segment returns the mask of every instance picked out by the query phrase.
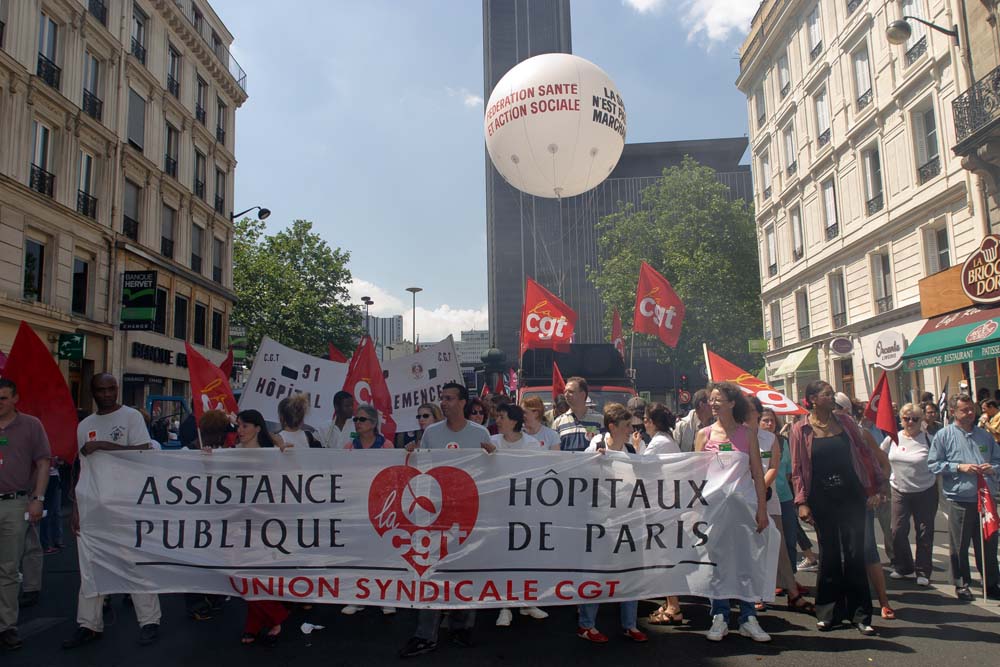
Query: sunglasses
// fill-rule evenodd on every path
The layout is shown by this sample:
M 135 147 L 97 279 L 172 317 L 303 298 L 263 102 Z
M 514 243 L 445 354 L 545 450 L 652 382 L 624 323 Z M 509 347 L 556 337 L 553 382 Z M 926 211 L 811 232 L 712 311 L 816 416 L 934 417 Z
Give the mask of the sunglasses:
M 481 410 L 472 410 L 470 414 L 475 415 L 483 415 L 485 411 Z
M 429 414 L 418 414 L 417 417 L 419 419 L 428 419 L 432 418 L 432 415 L 428 413 Z
M 361 416 L 363 417 L 354 417 L 353 420 L 354 423 L 360 423 L 372 421 L 369 418 L 365 417 Z
M 903 417 L 902 420 L 904 422 L 916 423 L 921 421 L 921 418 L 917 417 Z

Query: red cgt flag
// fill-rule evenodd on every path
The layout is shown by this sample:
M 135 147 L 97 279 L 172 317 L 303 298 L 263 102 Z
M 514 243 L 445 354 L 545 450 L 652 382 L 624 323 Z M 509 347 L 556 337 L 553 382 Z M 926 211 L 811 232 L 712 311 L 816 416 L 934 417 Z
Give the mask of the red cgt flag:
M 884 370 L 864 411 L 864 415 L 875 423 L 875 426 L 885 433 L 898 445 L 898 436 L 895 417 L 892 405 L 892 399 L 886 372 Z
M 524 350 L 538 348 L 548 348 L 564 352 L 568 352 L 578 315 L 566 304 L 529 277 L 526 284 L 525 297 L 522 315 L 522 324 L 520 353 L 523 357 Z
M 494 392 L 499 395 L 506 395 L 506 390 L 504 380 L 504 374 L 498 374 L 498 378 Z
M 227 356 L 224 360 L 220 366 L 220 370 L 224 373 L 227 378 L 230 378 L 232 374 L 232 370 L 234 362 L 234 352 L 232 347 L 230 347 Z
M 633 320 L 635 332 L 650 334 L 659 337 L 662 342 L 671 348 L 677 346 L 685 313 L 685 306 L 666 279 L 645 262 L 642 262 L 637 290 Z
M 392 417 L 392 399 L 379 362 L 372 339 L 366 335 L 362 339 L 351 359 L 343 390 L 351 394 L 357 403 L 373 406 L 378 413 L 381 423 L 380 432 L 387 440 L 392 441 L 396 432 L 396 425 Z
M 211 362 L 195 350 L 189 343 L 185 342 L 189 375 L 196 422 L 199 422 L 205 411 L 212 410 L 221 410 L 227 414 L 238 414 L 239 409 L 230 385 L 229 376 L 222 369 Z
M 77 452 L 76 427 L 78 422 L 76 408 L 66 382 L 50 350 L 26 322 L 22 320 L 3 370 L 3 377 L 13 381 L 17 386 L 18 395 L 17 410 L 37 418 L 41 421 L 49 441 L 52 455 L 71 463 L 75 460 Z
M 556 363 L 553 360 L 552 379 L 552 390 L 553 402 L 555 402 L 558 396 L 565 393 L 566 388 L 566 384 Z
M 625 359 L 624 342 L 622 332 L 622 323 L 619 311 L 616 307 L 614 313 L 612 331 L 612 344 L 619 353 L 623 360 Z
M 983 474 L 979 472 L 977 483 L 978 509 L 981 519 L 984 541 L 988 541 L 1000 528 L 1000 523 L 998 521 L 996 504 L 987 484 Z
M 332 342 L 328 342 L 328 360 L 341 363 L 345 363 L 348 361 L 346 357 L 339 349 L 334 346 Z
M 720 356 L 710 351 L 705 348 L 706 358 L 710 378 L 714 382 L 730 382 L 738 385 L 745 394 L 756 396 L 764 406 L 773 409 L 776 414 L 806 414 L 806 411 L 789 398 L 752 374 L 736 366 Z

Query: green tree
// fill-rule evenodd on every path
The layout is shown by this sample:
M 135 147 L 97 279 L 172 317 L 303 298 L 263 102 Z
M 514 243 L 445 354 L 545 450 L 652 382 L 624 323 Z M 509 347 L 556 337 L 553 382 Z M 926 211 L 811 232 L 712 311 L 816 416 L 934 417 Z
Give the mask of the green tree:
M 265 335 L 296 350 L 323 357 L 327 355 L 327 343 L 332 342 L 340 349 L 349 354 L 362 332 L 359 308 L 349 303 L 348 290 L 352 275 L 347 267 L 350 252 L 330 248 L 312 228 L 312 222 L 296 219 L 291 226 L 272 235 L 265 235 L 263 222 L 245 218 L 236 223 L 233 249 L 234 283 L 237 299 L 232 318 L 233 324 L 246 326 L 248 354 L 252 356 Z
M 614 308 L 620 309 L 626 336 L 630 333 L 640 263 L 644 260 L 668 279 L 687 309 L 678 346 L 674 351 L 658 342 L 660 360 L 674 362 L 678 372 L 692 370 L 703 362 L 702 344 L 749 370 L 760 365 L 760 358 L 747 353 L 747 340 L 761 336 L 760 284 L 758 270 L 758 248 L 752 211 L 743 200 L 728 201 L 728 189 L 716 179 L 715 171 L 686 156 L 681 165 L 665 169 L 661 178 L 642 192 L 642 208 L 629 205 L 598 222 L 599 266 L 589 268 L 589 277 L 598 289 L 605 305 L 608 331 Z

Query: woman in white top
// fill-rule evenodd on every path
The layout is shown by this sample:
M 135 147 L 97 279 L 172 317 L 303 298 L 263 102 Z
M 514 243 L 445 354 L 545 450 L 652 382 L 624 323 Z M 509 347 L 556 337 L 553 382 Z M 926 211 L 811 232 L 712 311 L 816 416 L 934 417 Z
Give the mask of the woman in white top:
M 523 431 L 537 439 L 544 450 L 560 450 L 560 438 L 557 432 L 544 424 L 545 407 L 541 399 L 536 396 L 531 396 L 523 398 L 520 404 L 525 413 Z
M 500 450 L 519 450 L 537 452 L 542 450 L 541 444 L 533 437 L 522 432 L 525 420 L 525 411 L 518 405 L 502 403 L 496 407 L 496 423 L 499 433 L 490 437 L 491 444 Z M 536 619 L 543 619 L 548 617 L 548 613 L 536 607 L 522 607 L 519 612 L 523 616 L 529 616 Z M 512 611 L 508 608 L 501 609 L 496 622 L 496 626 L 507 627 L 512 623 Z
M 898 434 L 898 445 L 888 436 L 883 441 L 880 448 L 888 454 L 891 470 L 890 478 L 892 538 L 894 551 L 892 579 L 899 579 L 916 574 L 917 585 L 928 586 L 931 572 L 934 524 L 938 503 L 938 495 L 935 475 L 930 471 L 927 463 L 931 439 L 921 428 L 922 414 L 912 403 L 906 403 L 899 412 L 903 428 Z M 912 555 L 909 540 L 909 526 L 911 517 L 916 531 L 916 559 Z
M 309 408 L 309 398 L 303 393 L 298 393 L 292 396 L 282 399 L 278 405 L 278 412 L 282 429 L 278 435 L 285 445 L 282 449 L 298 446 L 302 448 L 308 448 L 314 445 L 311 434 L 301 428 Z
M 645 412 L 643 423 L 648 433 L 652 434 L 651 440 L 646 446 L 642 454 L 646 455 L 680 453 L 680 449 L 671 434 L 676 423 L 676 417 L 664 404 L 657 402 L 648 406 Z

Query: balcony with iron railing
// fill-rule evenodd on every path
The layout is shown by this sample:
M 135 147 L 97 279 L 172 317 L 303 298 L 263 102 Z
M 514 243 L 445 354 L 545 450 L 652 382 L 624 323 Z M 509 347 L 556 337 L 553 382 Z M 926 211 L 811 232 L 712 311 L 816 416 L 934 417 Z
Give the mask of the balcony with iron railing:
M 880 211 L 884 208 L 884 193 L 880 192 L 866 201 L 866 207 L 867 215 L 870 216 Z
M 99 21 L 102 25 L 107 26 L 107 8 L 105 4 L 102 0 L 88 0 L 88 10 L 90 14 Z
M 229 50 L 220 41 L 213 44 L 211 27 L 205 22 L 203 18 L 199 21 L 195 19 L 194 7 L 190 6 L 186 11 L 176 4 L 189 23 L 192 30 L 200 36 L 208 48 L 223 65 L 228 73 L 235 81 L 241 90 L 246 91 L 246 74 Z
M 214 202 L 214 210 L 221 215 L 225 215 L 225 200 L 224 196 L 216 195 Z
M 793 261 L 797 261 L 801 259 L 804 255 L 804 250 L 801 246 L 793 249 L 792 257 L 793 255 Z
M 786 175 L 790 177 L 797 172 L 797 161 L 793 161 L 786 167 Z
M 49 197 L 53 197 L 54 181 L 55 175 L 32 163 L 30 172 L 29 187 L 34 191 Z
M 807 340 L 810 336 L 810 327 L 808 324 L 801 326 L 798 329 L 799 341 Z
M 763 193 L 763 199 L 765 200 L 770 199 L 770 198 L 772 194 L 772 188 L 769 184 L 764 188 Z
M 46 84 L 58 90 L 60 86 L 61 74 L 61 69 L 52 61 L 40 52 L 38 55 L 36 73 Z
M 131 52 L 144 66 L 146 63 L 146 47 L 138 40 L 134 36 L 131 39 Z
M 216 131 L 216 136 L 217 142 L 225 144 L 226 136 L 226 132 L 225 128 L 221 126 L 217 126 Z
M 171 239 L 165 237 L 161 237 L 160 254 L 168 258 L 172 259 L 174 255 L 174 241 Z
M 83 94 L 82 108 L 85 113 L 98 121 L 102 121 L 103 103 L 95 94 L 88 90 L 84 89 Z
M 177 160 L 169 154 L 165 154 L 164 159 L 164 171 L 169 175 L 175 178 L 177 177 Z
M 810 51 L 810 61 L 814 61 L 822 52 L 823 48 L 823 42 L 819 41 Z
M 1000 67 L 997 67 L 956 98 L 952 103 L 956 137 L 958 143 L 962 142 L 978 131 L 992 124 L 1000 118 Z
M 763 127 L 766 123 L 766 113 L 763 113 L 757 116 L 757 127 L 759 128 Z
M 202 180 L 197 180 L 197 178 L 194 182 L 194 192 L 196 196 L 203 200 L 205 199 L 205 182 Z
M 768 266 L 768 276 L 773 277 L 777 275 L 778 271 L 778 267 L 776 263 L 773 263 Z
M 891 295 L 889 295 L 876 299 L 876 309 L 878 314 L 886 313 L 893 309 L 893 299 Z
M 136 220 L 126 215 L 123 218 L 123 234 L 127 237 L 134 241 L 138 241 L 139 229 L 139 222 Z
M 918 178 L 919 184 L 923 184 L 930 180 L 939 174 L 941 169 L 939 156 L 935 156 L 922 165 L 918 169 Z
M 866 91 L 857 97 L 857 107 L 858 111 L 860 111 L 868 106 L 872 102 L 873 96 L 873 92 L 871 88 Z
M 817 143 L 819 147 L 823 147 L 829 143 L 831 138 L 831 132 L 830 128 L 828 128 L 818 135 L 817 139 Z
M 784 84 L 780 90 L 780 96 L 782 99 L 786 97 L 790 91 L 790 81 Z
M 926 35 L 918 40 L 911 48 L 906 51 L 905 56 L 905 63 L 907 67 L 911 65 L 919 59 L 927 50 L 927 38 Z
M 170 94 L 179 99 L 180 89 L 180 85 L 178 80 L 172 75 L 168 73 L 167 78 L 167 87 Z
M 846 312 L 839 312 L 832 315 L 833 328 L 836 329 L 847 325 L 847 317 Z
M 847 11 L 848 15 L 852 14 L 864 0 L 847 0 Z
M 776 336 L 771 339 L 772 345 L 772 350 L 780 349 L 783 345 L 783 340 L 781 336 Z
M 81 214 L 96 220 L 97 202 L 97 198 L 82 190 L 78 190 L 77 201 L 77 211 Z
M 201 105 L 196 103 L 195 110 L 195 114 L 196 118 L 203 126 L 206 125 L 207 114 L 205 109 Z
M 827 240 L 832 240 L 839 235 L 839 223 L 834 223 L 826 227 L 825 234 Z

